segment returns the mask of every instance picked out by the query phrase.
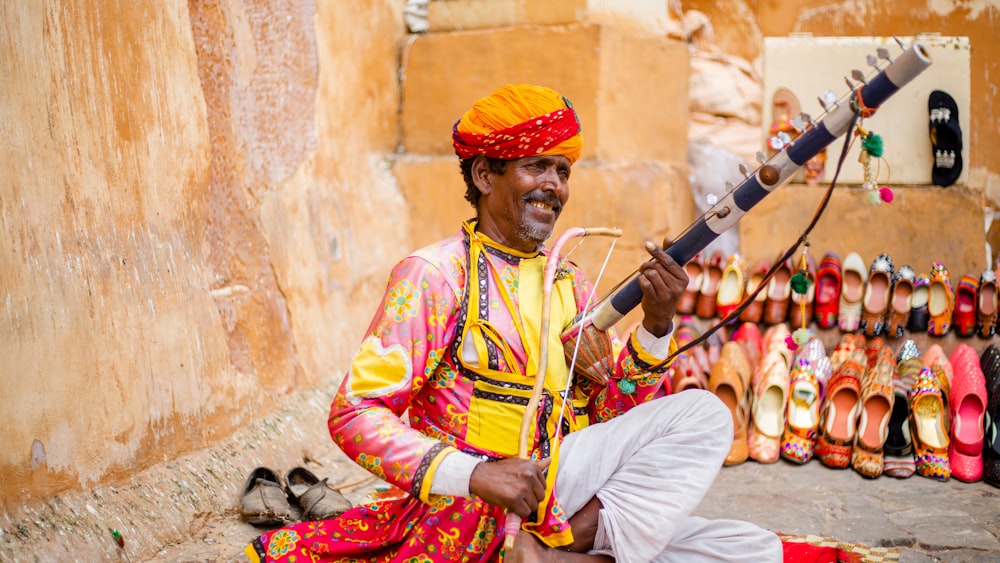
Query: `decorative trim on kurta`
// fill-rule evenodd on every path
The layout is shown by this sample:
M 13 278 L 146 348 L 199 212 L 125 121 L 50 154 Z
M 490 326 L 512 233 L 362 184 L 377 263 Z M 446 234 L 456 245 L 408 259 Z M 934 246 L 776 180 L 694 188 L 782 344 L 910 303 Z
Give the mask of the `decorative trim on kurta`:
M 443 443 L 439 443 L 431 447 L 423 458 L 414 475 L 413 484 L 413 488 L 409 493 L 425 502 L 429 502 L 429 498 L 431 486 L 435 472 L 438 466 L 447 454 L 457 451 L 456 449 Z

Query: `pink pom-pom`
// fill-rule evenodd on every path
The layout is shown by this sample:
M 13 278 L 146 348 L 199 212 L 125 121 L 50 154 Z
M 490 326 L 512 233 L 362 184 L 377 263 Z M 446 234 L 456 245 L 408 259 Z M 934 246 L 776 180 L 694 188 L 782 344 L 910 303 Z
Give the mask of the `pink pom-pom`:
M 790 351 L 796 351 L 799 346 L 795 341 L 792 334 L 786 335 L 785 341 L 786 345 Z
M 884 186 L 879 189 L 879 196 L 881 200 L 887 203 L 891 203 L 894 199 L 894 195 L 891 189 L 886 186 Z

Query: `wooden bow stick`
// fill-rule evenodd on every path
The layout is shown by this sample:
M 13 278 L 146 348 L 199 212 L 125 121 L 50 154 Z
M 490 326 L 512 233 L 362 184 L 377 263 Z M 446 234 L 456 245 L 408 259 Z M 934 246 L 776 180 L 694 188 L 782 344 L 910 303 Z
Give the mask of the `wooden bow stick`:
M 548 346 L 551 311 L 551 296 L 558 267 L 561 260 L 560 253 L 562 247 L 570 238 L 589 236 L 598 236 L 621 237 L 621 229 L 600 227 L 589 228 L 573 227 L 566 231 L 557 241 L 548 255 L 544 273 L 539 352 L 534 386 L 523 416 L 520 431 L 518 457 L 526 460 L 529 454 L 528 447 L 530 429 L 536 414 L 543 391 L 548 357 Z M 505 523 L 505 549 L 511 549 L 523 520 L 515 513 L 507 512 Z M 567 377 L 573 377 L 571 372 Z

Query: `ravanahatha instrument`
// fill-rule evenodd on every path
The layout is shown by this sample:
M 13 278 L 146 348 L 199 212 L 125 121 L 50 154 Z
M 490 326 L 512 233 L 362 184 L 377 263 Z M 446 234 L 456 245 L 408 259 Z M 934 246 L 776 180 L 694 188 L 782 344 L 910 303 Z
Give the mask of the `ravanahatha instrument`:
M 794 120 L 804 132 L 767 160 L 758 152 L 759 167 L 751 174 L 740 166 L 745 178 L 678 236 L 665 252 L 680 264 L 686 264 L 720 235 L 735 226 L 746 213 L 774 190 L 789 181 L 803 165 L 838 138 L 852 131 L 859 120 L 871 116 L 889 98 L 930 66 L 932 61 L 925 47 L 917 42 L 907 48 L 897 39 L 903 52 L 893 60 L 885 47 L 877 50 L 878 56 L 868 55 L 867 63 L 879 71 L 869 79 L 860 70 L 853 70 L 851 79 L 844 77 L 851 91 L 842 101 L 829 91 L 818 100 L 825 110 L 825 116 L 815 122 L 805 113 Z M 604 333 L 640 304 L 643 294 L 634 273 L 602 299 L 590 314 L 579 320 L 563 334 L 567 352 L 575 347 L 575 339 L 579 336 L 593 342 L 599 341 Z M 578 375 L 589 377 L 600 368 L 582 360 L 576 367 Z M 890 63 L 882 69 L 879 65 L 884 61 Z M 587 357 L 598 354 L 583 354 Z

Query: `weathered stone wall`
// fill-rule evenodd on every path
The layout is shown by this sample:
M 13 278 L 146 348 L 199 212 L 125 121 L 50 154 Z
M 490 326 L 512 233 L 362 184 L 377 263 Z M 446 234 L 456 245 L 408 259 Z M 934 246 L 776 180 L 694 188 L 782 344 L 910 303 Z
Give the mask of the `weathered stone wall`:
M 370 289 L 402 242 L 405 209 L 385 162 L 397 146 L 397 57 L 403 30 L 400 2 L 218 1 L 128 3 L 0 2 L 1 131 L 0 215 L 2 219 L 0 357 L 5 446 L 0 453 L 1 501 L 6 509 L 120 477 L 208 445 L 269 410 L 294 387 L 319 385 L 341 371 L 364 323 L 344 321 L 369 315 Z

